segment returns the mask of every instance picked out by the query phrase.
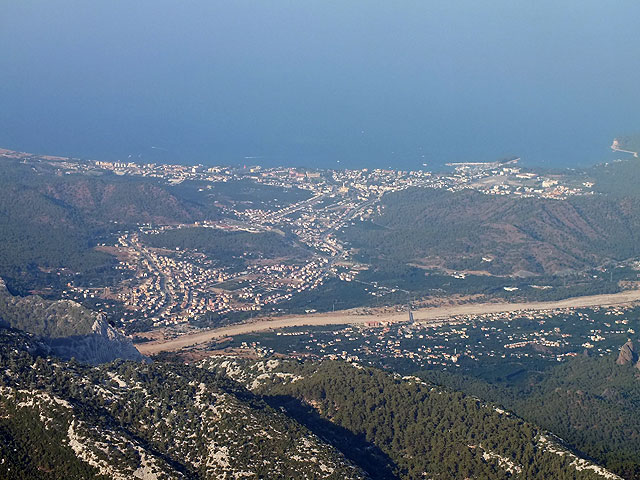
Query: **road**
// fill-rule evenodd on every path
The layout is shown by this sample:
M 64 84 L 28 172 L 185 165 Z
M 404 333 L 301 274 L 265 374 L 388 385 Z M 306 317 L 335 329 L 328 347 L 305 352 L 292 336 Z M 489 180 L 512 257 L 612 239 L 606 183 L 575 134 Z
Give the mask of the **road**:
M 185 335 L 164 341 L 156 341 L 135 345 L 143 355 L 151 355 L 165 351 L 176 351 L 183 348 L 206 343 L 215 339 L 244 334 L 288 327 L 358 324 L 374 321 L 387 322 L 399 322 L 408 320 L 407 312 L 403 312 L 375 315 L 356 315 L 349 311 L 327 313 L 271 319 L 260 319 L 250 323 L 244 323 Z M 475 315 L 510 312 L 527 310 L 534 311 L 562 308 L 579 308 L 620 305 L 640 301 L 640 290 L 629 290 L 620 293 L 568 298 L 564 300 L 549 302 L 497 303 L 475 303 L 419 309 L 413 312 L 415 321 L 427 321 L 441 320 L 460 315 Z

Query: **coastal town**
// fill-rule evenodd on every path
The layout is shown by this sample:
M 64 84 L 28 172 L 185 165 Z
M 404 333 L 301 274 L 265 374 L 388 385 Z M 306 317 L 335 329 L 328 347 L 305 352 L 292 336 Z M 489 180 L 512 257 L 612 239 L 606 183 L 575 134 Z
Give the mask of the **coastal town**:
M 332 170 L 254 166 L 232 167 L 223 166 L 146 164 L 131 162 L 81 161 L 62 157 L 32 155 L 1 149 L 0 156 L 28 163 L 45 163 L 55 168 L 58 175 L 108 175 L 151 178 L 170 186 L 197 185 L 198 193 L 205 196 L 225 186 L 243 183 L 272 188 L 284 195 L 292 191 L 291 200 L 257 198 L 252 201 L 230 199 L 215 202 L 223 217 L 192 224 L 138 225 L 136 230 L 123 230 L 112 244 L 104 243 L 97 247 L 116 256 L 125 279 L 116 287 L 82 286 L 69 283 L 62 296 L 78 301 L 91 300 L 98 310 L 108 312 L 113 304 L 122 305 L 121 321 L 131 325 L 144 320 L 145 328 L 188 327 L 206 314 L 221 318 L 235 314 L 237 319 L 283 312 L 282 306 L 297 296 L 316 289 L 332 279 L 353 283 L 368 266 L 357 261 L 340 233 L 352 223 L 369 219 L 380 213 L 382 197 L 386 194 L 412 188 L 444 189 L 450 191 L 472 189 L 486 194 L 563 199 L 569 196 L 592 194 L 590 182 L 568 184 L 562 175 L 540 175 L 519 166 L 517 158 L 497 162 L 450 164 L 445 172 L 435 173 L 423 169 L 407 171 L 390 169 Z M 303 254 L 282 255 L 278 258 L 257 258 L 248 251 L 223 260 L 214 254 L 187 248 L 150 245 L 149 239 L 158 238 L 170 231 L 202 231 L 206 229 L 231 234 L 241 232 L 257 235 L 272 234 L 284 239 Z M 399 289 L 372 282 L 367 287 L 368 294 L 381 299 Z M 316 310 L 311 305 L 305 313 L 312 313 Z

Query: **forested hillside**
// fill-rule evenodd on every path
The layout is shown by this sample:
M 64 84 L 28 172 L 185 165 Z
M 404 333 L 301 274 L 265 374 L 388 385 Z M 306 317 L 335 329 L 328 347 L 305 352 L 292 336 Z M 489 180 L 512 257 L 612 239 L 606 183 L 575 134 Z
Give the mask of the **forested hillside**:
M 47 276 L 46 272 L 52 269 L 66 268 L 72 271 L 84 272 L 86 276 L 99 275 L 105 279 L 105 274 L 116 262 L 108 255 L 92 250 L 97 238 L 106 233 L 108 228 L 100 227 L 93 221 L 85 222 L 84 216 L 74 208 L 39 191 L 38 179 L 32 172 L 24 171 L 19 167 L 12 169 L 1 163 L 0 168 L 0 266 L 0 276 L 8 280 L 10 286 L 23 292 L 56 282 L 55 276 Z
M 224 262 L 229 261 L 236 257 L 246 256 L 250 258 L 267 258 L 290 257 L 296 255 L 304 257 L 307 252 L 296 246 L 282 235 L 271 232 L 252 233 L 244 231 L 235 231 L 231 232 L 209 228 L 193 227 L 168 230 L 145 235 L 141 238 L 145 243 L 153 247 L 175 249 L 187 249 L 196 250 Z
M 595 166 L 588 171 L 589 176 L 591 177 L 594 183 L 594 189 L 599 192 L 613 197 L 620 198 L 629 197 L 636 198 L 640 196 L 640 163 L 640 159 L 636 158 L 626 158 L 621 160 Z M 634 147 L 636 151 L 640 151 L 640 144 Z
M 632 365 L 616 365 L 615 355 L 595 358 L 581 357 L 542 372 L 533 372 L 526 376 L 510 382 L 504 380 L 491 383 L 476 378 L 461 376 L 452 373 L 431 371 L 424 373 L 424 377 L 453 389 L 460 390 L 504 406 L 526 419 L 557 434 L 575 448 L 601 463 L 626 479 L 640 479 L 640 371 Z
M 59 177 L 47 171 L 39 172 L 26 165 L 2 161 L 0 165 L 0 245 L 0 277 L 4 278 L 12 289 L 25 293 L 29 290 L 50 286 L 61 288 L 58 269 L 81 273 L 75 280 L 89 282 L 98 279 L 105 284 L 117 274 L 112 270 L 116 260 L 107 254 L 93 250 L 96 244 L 124 225 L 154 221 L 177 222 L 201 218 L 203 214 L 199 206 L 180 201 L 164 188 L 150 181 L 129 180 L 114 176 L 108 178 L 84 176 L 69 176 Z
M 53 478 L 161 478 L 226 479 L 243 474 L 250 478 L 405 479 L 434 478 L 467 478 L 490 479 L 524 478 L 590 479 L 618 477 L 574 455 L 553 436 L 530 423 L 474 398 L 425 383 L 415 377 L 405 377 L 341 362 L 320 363 L 271 360 L 254 361 L 223 358 L 207 360 L 198 365 L 159 362 L 147 364 L 120 361 L 96 367 L 46 357 L 46 346 L 20 331 L 0 328 L 0 438 L 0 477 L 10 479 Z
M 234 208 L 269 208 L 308 198 L 308 192 L 300 189 L 286 189 L 247 182 L 233 182 L 233 186 L 220 182 L 206 188 L 198 182 L 185 182 L 176 186 L 168 185 L 159 179 L 108 174 L 94 175 L 57 175 L 56 170 L 46 164 L 25 165 L 15 161 L 3 160 L 0 164 L 0 246 L 0 278 L 4 278 L 11 290 L 23 294 L 33 290 L 52 289 L 61 291 L 71 275 L 76 283 L 109 285 L 121 277 L 122 273 L 114 270 L 115 258 L 94 249 L 99 242 L 112 242 L 111 236 L 116 232 L 143 224 L 170 225 L 220 218 L 222 211 L 228 217 L 234 217 Z
M 415 479 L 420 478 L 480 478 L 485 479 L 528 478 L 578 479 L 583 478 L 611 478 L 615 476 L 571 455 L 557 440 L 539 428 L 508 413 L 483 403 L 476 398 L 453 392 L 425 383 L 414 377 L 402 377 L 377 370 L 340 362 L 306 363 L 270 361 L 254 363 L 230 359 L 213 359 L 202 364 L 206 368 L 221 371 L 262 394 L 271 405 L 282 407 L 291 415 L 330 441 L 354 461 L 365 468 L 373 478 Z
M 487 195 L 472 191 L 449 192 L 445 190 L 423 189 L 411 189 L 386 195 L 382 198 L 382 213 L 371 220 L 357 224 L 346 230 L 346 237 L 353 247 L 358 248 L 362 257 L 401 263 L 413 262 L 428 267 L 444 267 L 456 270 L 486 271 L 493 274 L 540 275 L 576 271 L 639 255 L 640 203 L 638 199 L 615 200 L 604 197 L 578 197 L 562 201 Z
M 364 478 L 363 474 L 332 447 L 300 425 L 235 383 L 205 370 L 188 366 L 120 362 L 95 368 L 36 356 L 40 352 L 37 343 L 18 332 L 0 328 L 0 446 L 0 478 L 9 480 L 105 478 L 123 480 L 134 478 L 157 479 L 229 479 L 241 477 L 279 479 L 301 478 L 326 479 Z

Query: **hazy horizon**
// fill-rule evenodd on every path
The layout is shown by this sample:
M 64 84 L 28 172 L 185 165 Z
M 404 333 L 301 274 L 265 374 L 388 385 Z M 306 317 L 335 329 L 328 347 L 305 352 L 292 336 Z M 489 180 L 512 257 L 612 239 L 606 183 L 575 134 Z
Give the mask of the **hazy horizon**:
M 98 159 L 132 159 L 197 163 L 253 163 L 315 166 L 420 168 L 423 162 L 433 166 L 452 161 L 492 160 L 509 155 L 520 155 L 526 163 L 548 166 L 588 165 L 609 158 L 608 147 L 614 136 L 640 130 L 640 96 L 636 95 L 640 66 L 634 60 L 640 52 L 636 21 L 640 16 L 640 4 L 628 0 L 609 4 L 593 1 L 543 2 L 364 2 L 294 1 L 248 2 L 142 0 L 138 2 L 62 0 L 54 3 L 41 1 L 5 2 L 0 17 L 0 105 L 0 147 Z

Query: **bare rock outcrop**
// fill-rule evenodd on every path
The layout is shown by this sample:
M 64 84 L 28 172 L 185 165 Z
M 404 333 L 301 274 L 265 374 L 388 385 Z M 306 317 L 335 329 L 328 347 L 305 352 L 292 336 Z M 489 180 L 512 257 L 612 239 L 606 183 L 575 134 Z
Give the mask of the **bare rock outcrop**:
M 626 365 L 631 364 L 640 369 L 639 357 L 634 347 L 633 342 L 629 339 L 621 348 L 617 359 L 615 364 L 622 365 Z
M 0 327 L 12 328 L 33 334 L 49 349 L 50 353 L 67 360 L 73 358 L 81 362 L 95 364 L 104 363 L 119 359 L 140 361 L 145 358 L 140 354 L 131 341 L 108 323 L 102 314 L 90 310 L 71 300 L 48 300 L 36 295 L 23 297 L 11 295 L 0 278 Z

